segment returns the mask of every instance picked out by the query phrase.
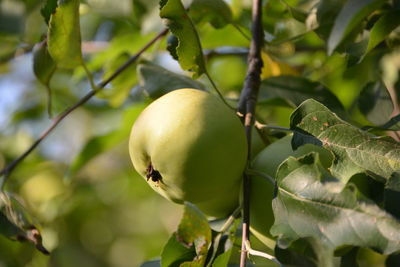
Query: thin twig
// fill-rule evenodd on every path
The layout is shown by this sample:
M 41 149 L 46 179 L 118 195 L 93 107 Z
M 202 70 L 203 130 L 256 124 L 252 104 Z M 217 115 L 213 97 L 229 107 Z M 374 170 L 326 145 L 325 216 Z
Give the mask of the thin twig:
M 23 161 L 35 148 L 46 138 L 61 121 L 73 111 L 84 104 L 90 99 L 98 92 L 103 89 L 109 83 L 114 79 L 129 66 L 133 63 L 150 47 L 160 38 L 167 34 L 168 30 L 169 29 L 165 29 L 160 32 L 151 40 L 145 45 L 133 56 L 119 68 L 109 77 L 101 82 L 97 85 L 96 90 L 93 89 L 77 102 L 65 110 L 55 118 L 49 128 L 45 130 L 37 140 L 21 155 L 13 161 L 7 165 L 4 169 L 0 171 L 0 176 L 4 176 L 1 182 L 1 187 L 3 188 L 7 179 L 11 173 L 19 163 Z
M 253 0 L 252 7 L 252 38 L 248 58 L 248 69 L 243 89 L 240 98 L 238 108 L 238 114 L 244 116 L 244 122 L 248 144 L 248 162 L 250 161 L 251 153 L 251 134 L 255 119 L 255 110 L 261 79 L 260 75 L 263 64 L 261 57 L 261 51 L 263 44 L 262 13 L 262 0 Z M 242 267 L 246 266 L 247 251 L 246 247 L 246 243 L 249 239 L 250 211 L 249 212 L 250 184 L 250 178 L 248 174 L 244 172 L 243 187 L 243 216 L 242 239 L 242 246 L 240 262 L 240 266 Z

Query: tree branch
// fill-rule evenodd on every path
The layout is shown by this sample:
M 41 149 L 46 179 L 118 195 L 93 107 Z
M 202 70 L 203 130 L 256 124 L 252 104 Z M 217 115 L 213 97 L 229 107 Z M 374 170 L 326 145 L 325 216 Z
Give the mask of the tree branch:
M 145 45 L 134 55 L 128 60 L 120 67 L 109 77 L 98 84 L 95 90 L 93 89 L 87 93 L 84 97 L 74 104 L 66 109 L 56 117 L 54 118 L 52 123 L 30 147 L 21 155 L 13 161 L 7 165 L 4 169 L 0 171 L 0 176 L 4 176 L 3 182 L 0 179 L 0 185 L 2 189 L 6 181 L 11 173 L 16 167 L 20 163 L 51 133 L 58 124 L 73 111 L 84 104 L 90 99 L 97 93 L 103 89 L 109 83 L 124 71 L 128 67 L 133 63 L 150 47 L 160 38 L 167 34 L 168 30 L 169 29 L 165 29 L 160 32 L 151 40 Z
M 261 51 L 263 44 L 262 13 L 262 0 L 253 0 L 252 13 L 252 36 L 248 58 L 248 69 L 244 85 L 241 94 L 238 107 L 238 111 L 239 115 L 244 116 L 244 122 L 248 144 L 248 161 L 250 161 L 251 149 L 251 133 L 255 118 L 255 109 L 261 80 L 260 76 L 262 67 L 263 65 L 261 57 Z M 248 174 L 244 172 L 243 187 L 243 216 L 242 239 L 242 244 L 240 264 L 241 267 L 246 266 L 247 250 L 246 242 L 249 240 L 250 210 L 250 205 L 249 201 L 250 195 L 250 178 Z

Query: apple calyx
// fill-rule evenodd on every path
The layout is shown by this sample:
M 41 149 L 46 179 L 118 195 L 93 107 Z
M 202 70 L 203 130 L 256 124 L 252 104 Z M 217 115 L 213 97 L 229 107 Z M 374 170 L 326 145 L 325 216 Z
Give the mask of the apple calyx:
M 152 181 L 154 182 L 158 182 L 163 179 L 162 178 L 161 174 L 156 170 L 154 169 L 152 164 L 150 162 L 146 170 L 146 175 L 147 181 L 151 178 Z

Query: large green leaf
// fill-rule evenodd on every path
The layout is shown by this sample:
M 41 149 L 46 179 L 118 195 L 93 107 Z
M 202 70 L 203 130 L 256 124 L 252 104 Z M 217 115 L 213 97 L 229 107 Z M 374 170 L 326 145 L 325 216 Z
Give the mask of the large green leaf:
M 400 10 L 396 9 L 388 12 L 381 16 L 378 21 L 374 24 L 370 32 L 370 35 L 368 45 L 366 52 L 367 53 L 373 49 L 373 48 L 381 42 L 396 28 L 400 25 Z
M 137 69 L 139 74 L 139 78 L 140 84 L 144 89 L 149 96 L 154 99 L 159 97 L 167 93 L 176 89 L 185 88 L 193 88 L 200 89 L 204 90 L 204 86 L 200 83 L 185 76 L 174 73 L 164 68 L 154 64 L 149 63 L 145 64 L 140 64 Z
M 335 19 L 334 25 L 330 34 L 327 45 L 328 45 L 328 53 L 331 54 L 344 39 L 358 26 L 361 21 L 373 11 L 385 3 L 385 0 L 348 0 L 343 7 L 340 12 Z
M 64 68 L 73 68 L 82 64 L 81 40 L 79 14 L 79 8 L 80 0 L 65 0 L 63 1 L 59 1 L 59 5 L 52 14 L 49 21 L 48 40 L 48 49 L 51 56 L 59 67 Z
M 205 64 L 199 37 L 195 28 L 192 22 L 180 0 L 162 0 L 160 3 L 160 17 L 165 19 L 166 25 L 170 30 L 178 39 L 179 43 L 176 49 L 180 65 L 182 69 L 194 72 L 194 77 L 198 77 L 203 73 L 205 73 Z
M 298 159 L 291 157 L 280 166 L 277 175 L 277 195 L 272 204 L 275 218 L 275 223 L 270 232 L 279 238 L 278 244 L 283 247 L 300 238 L 314 238 L 327 248 L 334 249 L 344 245 L 349 245 L 372 248 L 385 254 L 389 254 L 400 250 L 400 223 L 392 216 L 380 208 L 373 202 L 359 196 L 356 188 L 351 184 L 342 189 L 342 183 L 334 178 L 324 169 L 316 153 L 312 153 Z
M 174 266 L 188 266 L 197 267 L 204 266 L 208 251 L 211 245 L 211 229 L 205 216 L 192 204 L 186 202 L 183 216 L 177 230 L 170 239 L 164 248 L 161 257 L 161 267 Z
M 319 140 L 326 149 L 330 150 L 334 153 L 335 159 L 331 167 L 332 173 L 346 183 L 353 174 L 364 172 L 371 172 L 377 175 L 388 179 L 392 173 L 400 169 L 400 145 L 389 138 L 379 138 L 371 135 L 359 129 L 340 119 L 337 115 L 333 113 L 326 107 L 317 101 L 310 99 L 302 103 L 291 115 L 291 127 L 295 132 L 295 136 L 311 136 Z
M 202 21 L 206 22 L 210 22 L 211 25 L 216 28 L 221 28 L 232 21 L 232 13 L 229 6 L 222 0 L 193 0 L 190 6 L 189 10 L 189 14 L 193 21 L 197 23 Z
M 135 105 L 125 110 L 124 113 L 121 125 L 118 129 L 110 132 L 104 135 L 96 136 L 92 138 L 88 141 L 74 160 L 70 166 L 69 175 L 74 175 L 92 159 L 96 156 L 106 151 L 119 144 L 128 138 L 130 133 L 131 128 L 134 122 L 141 112 L 145 107 L 144 103 L 139 105 Z
M 293 107 L 296 107 L 307 99 L 312 98 L 322 102 L 330 108 L 336 110 L 344 110 L 342 105 L 335 95 L 320 83 L 311 81 L 302 77 L 283 75 L 285 76 L 275 76 L 263 80 L 260 89 L 259 98 L 259 102 L 269 102 L 278 98 L 286 102 Z

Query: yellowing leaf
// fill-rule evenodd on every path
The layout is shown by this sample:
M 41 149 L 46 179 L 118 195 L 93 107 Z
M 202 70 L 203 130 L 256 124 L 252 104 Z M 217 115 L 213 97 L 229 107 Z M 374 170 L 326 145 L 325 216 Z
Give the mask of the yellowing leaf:
M 263 52 L 262 51 L 263 69 L 262 67 L 261 79 L 265 79 L 270 77 L 284 75 L 291 75 L 295 76 L 299 75 L 298 71 L 286 63 L 273 60 L 267 53 Z
M 50 16 L 48 35 L 48 49 L 51 56 L 58 66 L 62 68 L 74 68 L 82 64 L 81 41 L 80 31 L 79 12 L 79 0 L 65 0 L 60 2 L 54 13 Z

